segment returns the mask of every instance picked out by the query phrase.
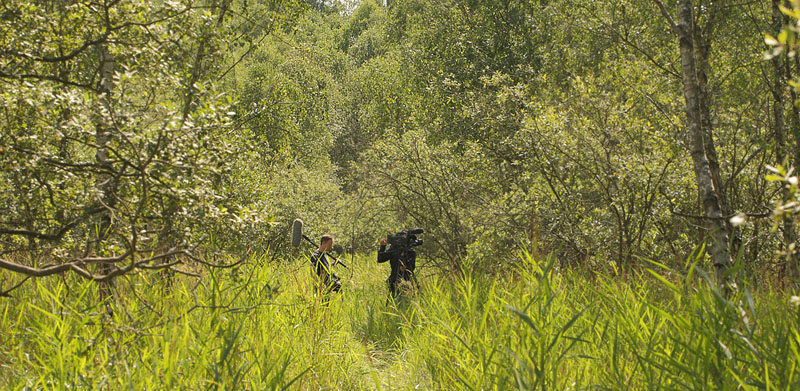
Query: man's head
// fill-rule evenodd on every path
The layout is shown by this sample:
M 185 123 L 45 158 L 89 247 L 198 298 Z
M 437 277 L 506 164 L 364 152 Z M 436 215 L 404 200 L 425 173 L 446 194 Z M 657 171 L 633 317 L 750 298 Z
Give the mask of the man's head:
M 326 234 L 321 236 L 320 243 L 320 250 L 325 251 L 329 251 L 333 248 L 334 240 L 333 236 L 328 234 Z

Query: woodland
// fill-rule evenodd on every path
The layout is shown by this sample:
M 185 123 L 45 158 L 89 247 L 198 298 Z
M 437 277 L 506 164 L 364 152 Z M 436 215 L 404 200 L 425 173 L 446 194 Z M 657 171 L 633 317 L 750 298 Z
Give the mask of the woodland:
M 381 390 L 388 389 L 479 390 L 800 390 L 800 185 L 796 168 L 800 162 L 800 0 L 5 0 L 0 11 L 0 390 Z M 375 263 L 379 239 L 410 228 L 424 228 L 415 271 L 420 285 L 408 287 L 401 301 L 387 299 L 388 265 Z M 347 264 L 334 266 L 343 283 L 340 294 L 320 293 L 308 259 L 313 246 L 290 246 L 291 223 L 299 217 L 313 242 L 325 233 L 335 237 L 334 253 Z

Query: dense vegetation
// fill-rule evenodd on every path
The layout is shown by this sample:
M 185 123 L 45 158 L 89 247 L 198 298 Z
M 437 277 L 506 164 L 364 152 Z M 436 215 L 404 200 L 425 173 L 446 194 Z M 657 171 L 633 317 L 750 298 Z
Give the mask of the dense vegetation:
M 591 278 L 557 270 L 553 259 L 538 262 L 522 257 L 515 272 L 499 278 L 469 271 L 456 279 L 428 276 L 421 296 L 397 309 L 387 305 L 382 294 L 385 271 L 370 259 L 361 259 L 345 286 L 346 292 L 325 308 L 313 295 L 306 265 L 269 264 L 253 257 L 247 266 L 227 272 L 210 270 L 202 282 L 179 278 L 171 291 L 164 291 L 158 279 L 137 277 L 120 284 L 112 318 L 104 313 L 92 284 L 70 280 L 26 285 L 18 292 L 31 300 L 8 302 L 0 316 L 4 326 L 0 385 L 5 389 L 204 389 L 252 390 L 275 389 L 543 389 L 576 390 L 595 387 L 618 390 L 643 389 L 745 389 L 794 390 L 800 385 L 797 325 L 800 319 L 797 306 L 775 298 L 773 291 L 752 296 L 745 289 L 731 301 L 699 281 L 709 278 L 696 270 L 678 278 L 676 283 L 653 283 L 653 279 L 640 277 L 621 282 L 616 276 L 596 275 Z
M 495 0 L 314 1 L 310 0 L 45 1 L 11 0 L 0 5 L 0 322 L 0 387 L 16 389 L 174 389 L 359 388 L 580 389 L 795 389 L 800 347 L 798 308 L 789 302 L 798 282 L 798 181 L 792 168 L 800 162 L 799 56 L 795 56 L 800 1 L 725 2 L 700 0 Z M 378 238 L 414 226 L 425 228 L 420 264 L 422 294 L 400 308 L 385 305 L 384 267 L 372 264 Z M 288 226 L 301 217 L 312 237 L 331 232 L 356 269 L 345 281 L 346 294 L 324 307 L 310 290 L 305 250 L 289 248 Z

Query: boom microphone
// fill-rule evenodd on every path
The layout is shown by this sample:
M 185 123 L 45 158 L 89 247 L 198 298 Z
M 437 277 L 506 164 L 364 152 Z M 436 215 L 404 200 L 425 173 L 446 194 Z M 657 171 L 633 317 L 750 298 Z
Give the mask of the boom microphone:
M 411 229 L 407 231 L 407 234 L 410 235 L 415 235 L 424 233 L 424 229 L 420 228 L 414 228 L 416 229 Z
M 313 246 L 317 245 L 309 238 L 303 234 L 303 223 L 301 219 L 298 218 L 293 221 L 291 235 L 291 243 L 292 247 L 299 247 L 302 240 L 306 240 L 310 244 Z M 338 258 L 329 253 L 328 256 L 330 256 L 336 263 L 340 264 L 349 270 L 349 268 Z
M 299 247 L 301 242 L 303 238 L 303 223 L 301 219 L 298 218 L 293 221 L 291 235 L 291 243 L 292 247 Z
M 293 221 L 291 235 L 291 245 L 294 247 L 299 247 L 302 240 L 306 240 L 310 244 L 313 246 L 317 246 L 314 242 L 303 233 L 303 223 L 301 219 L 298 218 Z

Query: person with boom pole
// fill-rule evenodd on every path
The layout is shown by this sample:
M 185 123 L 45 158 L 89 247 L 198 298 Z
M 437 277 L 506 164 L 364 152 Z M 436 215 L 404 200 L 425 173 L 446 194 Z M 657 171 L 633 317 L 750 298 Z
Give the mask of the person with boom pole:
M 334 292 L 339 292 L 341 288 L 341 282 L 337 275 L 331 272 L 331 264 L 328 259 L 328 254 L 333 247 L 334 239 L 332 235 L 326 234 L 321 236 L 319 247 L 313 252 L 310 258 L 311 264 L 315 271 L 320 283 L 319 287 L 319 291 L 323 293 Z M 336 262 L 335 257 L 333 262 Z
M 337 264 L 347 267 L 342 261 L 330 253 L 334 244 L 334 239 L 332 235 L 326 234 L 321 236 L 319 246 L 312 254 L 309 258 L 314 272 L 319 281 L 318 290 L 321 293 L 326 294 L 332 291 L 339 292 L 341 288 L 342 284 L 338 276 L 331 271 L 331 266 Z M 299 247 L 301 242 L 304 240 L 313 246 L 315 245 L 313 241 L 303 233 L 303 224 L 302 220 L 298 218 L 293 221 L 291 233 L 291 243 L 292 247 Z M 334 262 L 329 262 L 330 258 Z

